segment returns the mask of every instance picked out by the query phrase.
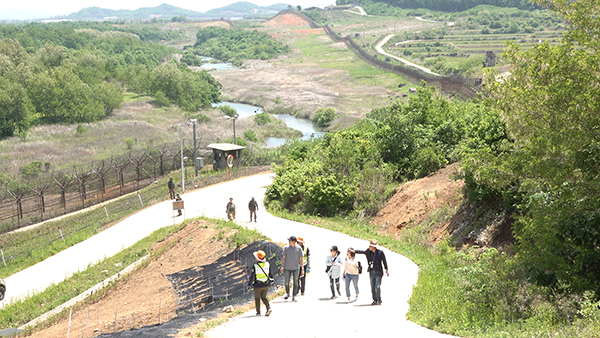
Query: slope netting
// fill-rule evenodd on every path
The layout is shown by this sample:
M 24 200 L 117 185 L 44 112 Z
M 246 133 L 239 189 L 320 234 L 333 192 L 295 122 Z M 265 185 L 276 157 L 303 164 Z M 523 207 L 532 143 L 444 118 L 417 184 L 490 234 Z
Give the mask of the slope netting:
M 179 330 L 198 323 L 201 318 L 210 318 L 215 317 L 222 312 L 224 307 L 231 305 L 241 305 L 249 303 L 255 299 L 252 290 L 247 289 L 249 272 L 255 261 L 252 253 L 260 249 L 265 251 L 275 279 L 275 285 L 284 285 L 284 276 L 279 271 L 283 249 L 278 244 L 262 241 L 258 241 L 240 250 L 235 250 L 229 254 L 208 265 L 190 268 L 167 276 L 174 288 L 179 300 L 177 310 L 178 316 L 160 325 L 152 325 L 132 330 L 100 335 L 99 337 L 165 337 L 176 334 Z M 271 287 L 269 293 L 275 292 L 277 287 Z

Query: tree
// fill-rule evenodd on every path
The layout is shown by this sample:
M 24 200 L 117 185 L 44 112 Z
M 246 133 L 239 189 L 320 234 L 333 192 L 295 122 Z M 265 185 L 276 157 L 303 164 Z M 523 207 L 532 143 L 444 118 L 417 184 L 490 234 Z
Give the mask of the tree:
M 326 107 L 328 108 L 319 108 L 316 110 L 314 115 L 312 119 L 319 127 L 328 127 L 332 121 L 336 118 L 336 113 L 334 109 L 330 107 Z
M 538 4 L 548 6 L 567 20 L 572 28 L 557 45 L 543 43 L 527 51 L 521 51 L 518 45 L 510 44 L 503 56 L 513 66 L 509 74 L 496 74 L 491 70 L 486 77 L 486 88 L 490 95 L 492 104 L 501 109 L 510 134 L 515 140 L 510 156 L 498 155 L 489 159 L 476 171 L 487 184 L 497 189 L 508 189 L 507 183 L 517 181 L 525 196 L 521 208 L 523 212 L 515 232 L 522 255 L 528 263 L 530 274 L 538 282 L 568 285 L 574 290 L 592 289 L 600 292 L 600 253 L 597 249 L 600 244 L 600 136 L 600 36 L 599 0 L 587 0 L 572 2 L 561 0 L 540 0 Z
M 25 88 L 18 83 L 8 81 L 8 80 L 0 76 L 0 137 L 5 137 L 12 136 L 16 133 L 22 133 L 28 131 L 30 124 L 30 102 Z

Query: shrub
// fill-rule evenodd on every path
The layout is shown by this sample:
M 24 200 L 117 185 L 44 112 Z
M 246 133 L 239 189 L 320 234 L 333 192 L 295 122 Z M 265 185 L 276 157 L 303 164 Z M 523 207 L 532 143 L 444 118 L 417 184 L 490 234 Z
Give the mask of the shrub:
M 254 117 L 254 122 L 258 125 L 264 125 L 272 121 L 269 115 L 269 114 L 263 112 L 263 113 L 256 114 Z
M 316 123 L 318 127 L 328 127 L 332 121 L 336 118 L 336 114 L 334 109 L 330 107 L 326 107 L 328 108 L 321 108 L 317 109 L 313 117 L 313 122 L 315 122 Z
M 227 116 L 232 117 L 234 117 L 237 113 L 236 109 L 227 104 L 223 104 L 218 107 L 218 110 Z
M 254 142 L 258 142 L 258 140 L 255 133 L 252 130 L 248 130 L 244 132 L 243 136 L 246 140 Z

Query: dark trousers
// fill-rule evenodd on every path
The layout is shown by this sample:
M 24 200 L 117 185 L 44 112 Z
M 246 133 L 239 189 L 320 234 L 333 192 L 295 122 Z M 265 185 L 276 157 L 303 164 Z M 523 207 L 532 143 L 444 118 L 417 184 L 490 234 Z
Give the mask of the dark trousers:
M 304 266 L 304 272 L 305 272 L 303 276 L 299 278 L 300 291 L 302 295 L 303 293 L 304 295 L 306 284 L 306 282 L 307 268 L 308 267 Z
M 169 189 L 170 199 L 175 199 L 176 195 L 174 187 L 173 189 Z
M 268 287 L 262 287 L 256 288 L 255 286 L 254 291 L 256 313 L 261 313 L 260 308 L 260 303 L 261 299 L 262 301 L 266 307 L 267 311 L 270 309 L 270 305 L 267 298 Z
M 256 223 L 256 210 L 250 210 L 250 221 L 252 221 L 253 217 L 254 214 L 254 220 Z
M 332 296 L 336 297 L 335 296 L 335 292 L 337 289 L 338 294 L 342 295 L 341 294 L 340 289 L 340 281 L 339 283 L 340 278 L 334 278 L 331 276 L 329 276 L 330 282 L 330 286 L 332 294 Z M 334 285 L 335 283 L 335 287 L 334 289 Z
M 296 296 L 298 292 L 299 288 L 299 281 L 300 269 L 296 270 L 284 270 L 284 279 L 286 294 L 289 295 L 290 293 L 290 286 L 289 288 L 290 279 L 292 279 L 293 285 L 293 290 L 292 296 Z
M 381 286 L 382 276 L 383 275 L 378 272 L 372 270 L 371 272 L 370 270 L 370 280 L 372 296 L 373 301 L 381 301 Z

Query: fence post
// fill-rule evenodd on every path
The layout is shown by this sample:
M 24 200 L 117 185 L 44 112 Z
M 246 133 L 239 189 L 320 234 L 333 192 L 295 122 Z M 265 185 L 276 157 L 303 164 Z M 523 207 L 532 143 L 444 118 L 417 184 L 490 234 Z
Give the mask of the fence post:
M 68 327 L 67 338 L 71 337 L 70 336 L 71 319 L 72 315 L 72 310 L 71 308 L 69 315 L 69 320 Z
M 106 206 L 104 206 L 104 208 L 106 215 L 108 221 L 109 219 L 109 217 Z
M 137 193 L 137 194 L 142 207 L 143 209 L 144 205 L 142 201 L 141 195 L 140 194 L 138 190 Z
M 6 267 L 6 266 L 5 260 L 2 248 L 0 246 L 0 251 L 2 254 L 2 260 L 5 267 Z
M 113 333 L 115 333 L 116 328 L 117 314 L 118 310 L 116 307 L 115 312 L 115 316 L 113 328 Z

